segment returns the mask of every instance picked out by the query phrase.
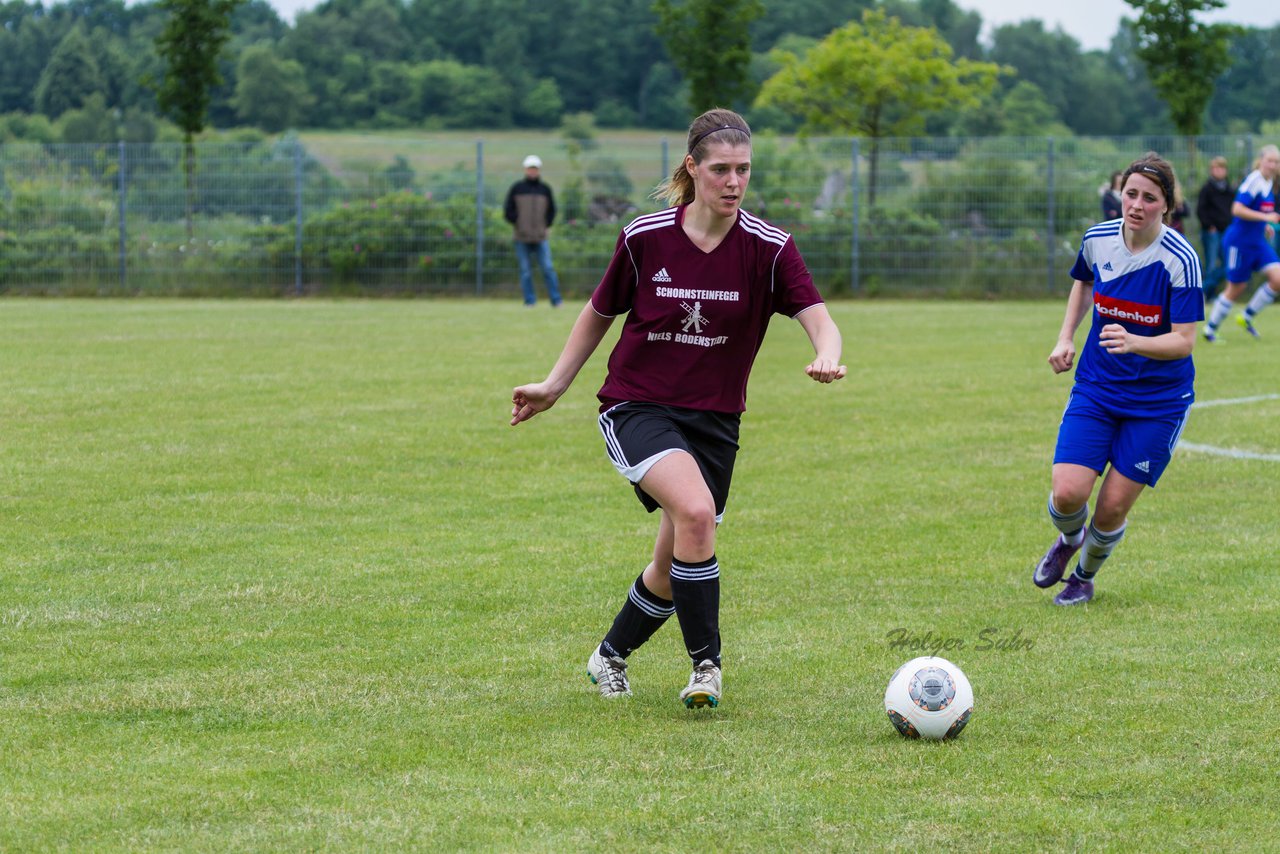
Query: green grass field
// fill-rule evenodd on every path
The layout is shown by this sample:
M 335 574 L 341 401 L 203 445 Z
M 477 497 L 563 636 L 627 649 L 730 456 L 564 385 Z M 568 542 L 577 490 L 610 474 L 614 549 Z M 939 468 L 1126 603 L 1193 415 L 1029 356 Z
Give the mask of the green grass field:
M 244 302 L 0 300 L 0 850 L 493 850 L 1234 850 L 1275 848 L 1279 594 L 1277 533 L 1280 310 L 1261 319 L 1266 340 L 1197 347 L 1200 401 L 1263 398 L 1194 411 L 1179 453 L 1156 491 L 1144 495 L 1089 607 L 1058 610 L 1030 581 L 1030 568 L 1054 535 L 1044 513 L 1053 440 L 1070 381 L 1046 367 L 1063 303 L 835 303 L 852 375 L 827 388 L 803 377 L 809 346 L 797 324 L 777 319 L 754 370 L 733 496 L 716 548 L 722 564 L 725 697 L 721 709 L 689 713 L 675 699 L 689 672 L 674 622 L 632 658 L 632 699 L 605 704 L 587 682 L 583 665 L 644 562 L 656 527 L 608 464 L 593 420 L 603 352 L 556 408 L 515 429 L 507 427 L 511 386 L 545 375 L 574 315 L 495 301 Z M 897 629 L 944 645 L 975 686 L 976 714 L 958 742 L 903 741 L 882 713 L 883 688 L 897 665 L 930 649 L 891 645 Z M 1230 447 L 1273 459 L 1233 459 L 1210 450 Z

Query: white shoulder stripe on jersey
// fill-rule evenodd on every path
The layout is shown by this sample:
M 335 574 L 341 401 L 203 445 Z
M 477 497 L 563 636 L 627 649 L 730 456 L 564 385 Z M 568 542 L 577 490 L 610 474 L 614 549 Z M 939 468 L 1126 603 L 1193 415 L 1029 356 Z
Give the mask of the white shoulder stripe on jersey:
M 739 223 L 743 230 L 758 237 L 767 242 L 775 244 L 781 247 L 785 245 L 789 236 L 785 232 L 779 233 L 776 229 L 766 230 L 760 229 L 745 220 L 740 220 Z
M 1177 232 L 1168 231 L 1161 237 L 1161 247 L 1173 255 L 1182 265 L 1184 274 L 1182 287 L 1201 287 L 1200 272 L 1198 261 L 1192 248 Z
M 1202 270 L 1197 252 L 1184 235 L 1167 227 L 1161 241 L 1163 246 L 1182 260 L 1187 270 L 1187 286 L 1202 287 Z
M 623 233 L 628 236 L 639 231 L 674 224 L 677 211 L 676 207 L 666 210 L 641 216 L 635 219 L 623 229 Z
M 665 228 L 673 227 L 675 223 L 674 219 L 667 221 L 660 221 L 642 225 L 633 225 L 628 227 L 624 232 L 625 238 L 629 239 L 645 232 Z
M 1095 225 L 1086 230 L 1084 236 L 1084 240 L 1105 236 L 1113 236 L 1119 233 L 1122 223 L 1121 219 L 1117 219 Z
M 674 217 L 677 210 L 673 209 L 665 209 L 644 214 L 635 217 L 627 226 L 627 227 L 657 219 L 669 218 Z
M 744 210 L 739 210 L 741 221 L 752 224 L 764 231 L 774 231 L 778 237 L 784 240 L 790 235 L 783 230 L 776 227 L 754 215 Z
M 654 219 L 667 218 L 674 218 L 678 212 L 678 208 L 674 207 L 669 207 L 636 216 L 630 224 L 634 224 Z
M 1265 179 L 1259 170 L 1255 170 L 1247 176 L 1238 189 L 1238 194 L 1247 194 L 1254 197 L 1265 195 L 1271 191 L 1272 187 L 1272 182 Z

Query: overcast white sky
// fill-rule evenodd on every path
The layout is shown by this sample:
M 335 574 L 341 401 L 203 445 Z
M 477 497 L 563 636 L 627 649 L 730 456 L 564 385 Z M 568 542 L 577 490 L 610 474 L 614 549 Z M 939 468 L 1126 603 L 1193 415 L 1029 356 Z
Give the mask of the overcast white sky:
M 1076 38 L 1085 49 L 1105 49 L 1118 28 L 1121 17 L 1136 17 L 1133 9 L 1121 0 L 1067 0 L 1053 3 L 1031 2 L 1024 0 L 954 0 L 960 7 L 979 12 L 988 28 L 1031 18 L 1043 20 L 1048 31 L 1058 27 Z M 1255 27 L 1270 27 L 1280 23 L 1280 0 L 1227 0 L 1225 8 L 1204 17 L 1208 21 L 1227 21 Z M 297 12 L 315 7 L 320 0 L 268 0 L 284 20 L 292 22 Z
M 1034 18 L 1043 20 L 1048 31 L 1058 27 L 1078 40 L 1085 50 L 1104 49 L 1108 47 L 1122 17 L 1136 18 L 1136 11 L 1122 0 L 1072 0 L 1049 4 L 1016 0 L 953 0 L 962 8 L 980 12 L 987 28 Z M 1203 20 L 1211 22 L 1228 22 L 1257 27 L 1271 27 L 1280 22 L 1280 4 L 1274 0 L 1227 0 L 1224 8 L 1203 16 Z

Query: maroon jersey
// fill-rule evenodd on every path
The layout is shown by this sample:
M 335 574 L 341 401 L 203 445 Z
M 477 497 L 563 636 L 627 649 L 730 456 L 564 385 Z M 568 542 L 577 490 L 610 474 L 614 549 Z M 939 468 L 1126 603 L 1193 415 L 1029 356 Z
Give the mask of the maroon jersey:
M 591 299 L 593 309 L 604 318 L 630 312 L 608 363 L 608 377 L 597 395 L 605 408 L 621 401 L 642 401 L 702 410 L 738 413 L 744 410 L 748 376 L 774 312 L 791 317 L 822 302 L 791 235 L 742 210 L 719 246 L 707 253 L 693 243 L 681 227 L 686 205 L 635 218 L 620 234 L 611 263 Z

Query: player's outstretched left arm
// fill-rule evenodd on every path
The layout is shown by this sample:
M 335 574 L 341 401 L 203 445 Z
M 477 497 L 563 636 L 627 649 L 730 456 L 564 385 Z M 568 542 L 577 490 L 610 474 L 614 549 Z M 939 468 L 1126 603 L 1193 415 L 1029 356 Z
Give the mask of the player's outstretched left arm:
M 817 304 L 801 312 L 797 318 L 807 334 L 814 348 L 816 357 L 805 369 L 806 374 L 817 382 L 829 383 L 847 376 L 847 366 L 840 364 L 842 349 L 842 337 L 825 304 Z

